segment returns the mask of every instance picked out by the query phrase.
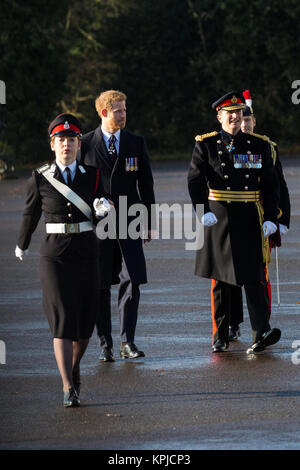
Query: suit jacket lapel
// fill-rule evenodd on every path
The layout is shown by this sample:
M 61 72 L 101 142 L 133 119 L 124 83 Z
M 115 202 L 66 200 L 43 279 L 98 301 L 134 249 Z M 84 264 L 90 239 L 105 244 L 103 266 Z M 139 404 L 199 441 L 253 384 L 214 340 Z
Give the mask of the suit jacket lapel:
M 98 158 L 99 158 L 111 169 L 114 163 L 111 159 L 111 158 L 108 154 L 107 148 L 105 143 L 101 129 L 100 125 L 96 130 L 92 141 L 92 145 L 95 149 L 96 154 Z

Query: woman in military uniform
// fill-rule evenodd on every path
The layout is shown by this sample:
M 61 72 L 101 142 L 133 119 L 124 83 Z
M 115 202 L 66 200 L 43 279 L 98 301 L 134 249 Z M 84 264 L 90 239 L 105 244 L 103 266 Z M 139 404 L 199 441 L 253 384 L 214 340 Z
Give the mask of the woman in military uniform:
M 76 155 L 81 143 L 80 138 L 82 131 L 80 122 L 71 114 L 61 114 L 54 119 L 49 126 L 50 144 L 56 158 L 55 163 L 43 166 L 33 172 L 28 185 L 27 199 L 15 254 L 22 261 L 43 212 L 46 224 L 46 234 L 40 249 L 40 274 L 43 296 L 43 303 L 53 337 L 55 358 L 62 378 L 65 407 L 80 405 L 79 397 L 80 377 L 79 365 L 93 331 L 97 310 L 98 269 L 97 256 L 97 239 L 93 229 L 99 209 L 99 196 L 101 192 L 99 170 L 77 164 Z M 92 211 L 94 202 L 96 214 Z

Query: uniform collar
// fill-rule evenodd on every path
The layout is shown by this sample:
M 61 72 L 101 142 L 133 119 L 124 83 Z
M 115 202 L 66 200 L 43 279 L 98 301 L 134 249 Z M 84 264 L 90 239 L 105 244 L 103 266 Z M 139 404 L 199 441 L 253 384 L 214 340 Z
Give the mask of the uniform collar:
M 104 138 L 107 142 L 110 139 L 111 135 L 114 135 L 117 141 L 119 142 L 120 140 L 120 129 L 119 129 L 113 134 L 112 134 L 103 129 L 102 125 L 101 128 L 101 130 Z
M 71 164 L 67 165 L 64 165 L 57 160 L 56 159 L 56 164 L 59 168 L 62 173 L 63 173 L 66 168 L 69 167 L 71 174 L 74 174 L 76 170 L 77 165 L 77 161 L 75 159 Z
M 221 136 L 223 141 L 230 141 L 234 139 L 235 140 L 239 138 L 242 133 L 241 129 L 236 135 L 232 135 L 224 130 L 222 129 L 221 128 L 220 134 Z

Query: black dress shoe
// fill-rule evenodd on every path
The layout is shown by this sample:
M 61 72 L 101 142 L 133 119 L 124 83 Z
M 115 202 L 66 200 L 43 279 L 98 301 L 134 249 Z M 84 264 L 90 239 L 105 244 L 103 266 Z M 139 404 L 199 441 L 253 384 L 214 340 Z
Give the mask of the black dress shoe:
M 100 352 L 100 354 L 99 359 L 103 362 L 112 362 L 115 360 L 113 355 L 113 351 L 112 349 L 107 347 L 103 347 Z
M 64 407 L 77 407 L 80 405 L 80 401 L 75 389 L 76 388 L 71 388 L 66 392 L 64 394 L 64 402 L 63 400 Z
M 281 330 L 277 328 L 274 328 L 262 334 L 262 338 L 257 342 L 252 345 L 252 347 L 246 352 L 251 353 L 260 352 L 264 350 L 265 348 L 278 342 L 281 336 Z
M 239 327 L 231 327 L 230 325 L 229 330 L 229 341 L 237 341 L 241 334 L 240 331 Z
M 212 348 L 212 352 L 215 353 L 223 352 L 227 350 L 229 345 L 228 344 L 227 342 L 221 339 L 219 339 L 213 344 Z
M 144 352 L 139 350 L 138 349 L 135 344 L 131 342 L 126 342 L 128 343 L 122 343 L 120 349 L 120 355 L 122 359 L 128 358 L 132 358 L 143 357 L 145 356 Z

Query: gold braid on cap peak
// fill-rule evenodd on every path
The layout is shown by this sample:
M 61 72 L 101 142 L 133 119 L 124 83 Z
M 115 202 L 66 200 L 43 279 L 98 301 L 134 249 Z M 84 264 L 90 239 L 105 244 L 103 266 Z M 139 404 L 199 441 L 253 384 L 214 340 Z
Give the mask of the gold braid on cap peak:
M 207 138 L 214 136 L 218 134 L 218 132 L 215 131 L 201 135 L 197 135 L 195 138 L 196 141 L 202 141 Z
M 268 136 L 259 134 L 252 132 L 248 132 L 248 134 L 249 134 L 262 139 L 270 144 L 272 157 L 273 161 L 274 166 L 275 165 L 277 156 L 275 148 L 276 145 L 277 147 L 277 144 L 271 140 Z

